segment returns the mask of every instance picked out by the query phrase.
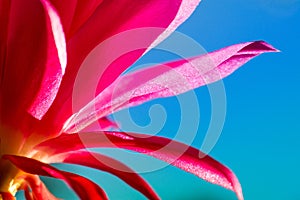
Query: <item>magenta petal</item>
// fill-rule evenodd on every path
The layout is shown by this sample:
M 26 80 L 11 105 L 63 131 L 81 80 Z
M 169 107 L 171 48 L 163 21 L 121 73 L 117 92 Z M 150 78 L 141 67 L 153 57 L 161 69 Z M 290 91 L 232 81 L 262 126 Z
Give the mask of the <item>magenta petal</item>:
M 129 185 L 144 194 L 147 198 L 152 199 L 159 199 L 159 198 L 148 183 L 140 176 L 131 169 L 122 163 L 114 159 L 104 155 L 97 153 L 93 153 L 85 151 L 79 151 L 77 152 L 69 152 L 63 155 L 58 155 L 58 159 L 54 161 L 55 162 L 59 162 L 76 164 L 85 166 L 105 171 L 114 175 L 118 177 L 124 181 Z M 54 159 L 51 159 L 52 163 Z
M 41 0 L 42 3 L 47 14 L 47 26 L 51 31 L 48 37 L 48 52 L 46 60 L 47 60 L 46 66 L 42 82 L 40 86 L 40 89 L 34 101 L 29 109 L 29 113 L 40 120 L 48 110 L 55 98 L 59 88 L 66 66 L 67 62 L 66 47 L 66 43 L 65 38 L 59 16 L 57 15 L 56 11 L 52 6 L 47 0 Z
M 99 119 L 95 122 L 86 127 L 81 131 L 84 132 L 88 132 L 103 131 L 107 131 L 118 130 L 119 128 L 119 124 L 105 117 Z
M 100 94 L 84 108 L 74 115 L 72 119 L 64 130 L 66 132 L 76 132 L 82 129 L 99 118 L 106 116 L 112 113 L 125 108 L 143 103 L 152 99 L 177 95 L 210 83 L 215 82 L 224 78 L 232 73 L 248 61 L 256 56 L 266 52 L 278 51 L 265 42 L 259 41 L 239 44 L 227 47 L 217 51 L 184 60 L 175 61 L 144 69 L 122 76 Z
M 30 158 L 12 155 L 5 155 L 1 158 L 10 160 L 14 165 L 25 172 L 32 174 L 40 175 L 45 176 L 52 177 L 64 180 L 77 194 L 81 199 L 107 199 L 105 192 L 97 185 L 88 179 L 78 175 L 71 173 L 62 171 L 55 168 L 49 165 L 36 160 Z
M 64 29 L 65 30 L 67 39 L 71 37 L 94 13 L 97 8 L 102 2 L 103 0 L 81 1 L 73 1 L 75 0 L 67 1 L 55 0 L 51 0 L 51 2 L 57 10 L 62 21 Z
M 111 120 L 106 117 L 102 117 L 104 118 L 100 118 L 97 123 L 96 126 L 97 124 L 101 131 L 102 130 L 109 130 L 109 128 L 117 128 L 119 127 L 117 123 Z
M 231 170 L 209 156 L 194 148 L 178 142 L 165 138 L 140 134 L 136 134 L 132 133 L 128 134 L 120 132 L 101 132 L 95 133 L 65 134 L 45 142 L 36 147 L 39 150 L 44 151 L 52 155 L 87 148 L 99 147 L 122 148 L 146 154 L 162 160 L 199 177 L 207 181 L 221 186 L 234 191 L 239 199 L 239 200 L 243 200 L 242 190 L 239 181 Z
M 148 49 L 149 50 L 154 47 L 166 38 L 172 33 L 176 30 L 176 28 L 182 24 L 185 20 L 189 18 L 189 17 L 194 11 L 200 2 L 202 0 L 182 0 L 178 11 L 175 17 L 164 32 L 154 41 Z
M 120 0 L 116 1 L 112 0 L 110 1 L 103 1 L 94 11 L 94 12 L 71 38 L 67 41 L 68 51 L 68 65 L 66 73 L 59 92 L 53 105 L 48 114 L 51 119 L 57 122 L 65 122 L 67 118 L 94 98 L 95 93 L 92 92 L 92 96 L 86 91 L 93 91 L 91 85 L 97 88 L 95 92 L 98 94 L 115 80 L 120 74 L 137 60 L 152 45 L 153 46 L 162 40 L 189 16 L 194 10 L 200 0 L 163 0 L 141 1 L 137 3 L 131 0 Z M 83 62 L 97 45 L 106 43 L 107 47 L 93 58 L 93 64 L 88 65 L 93 73 L 89 73 L 89 78 L 82 84 L 78 83 L 81 89 L 74 89 L 77 72 L 82 68 Z M 146 31 L 147 35 L 139 34 L 135 34 L 136 36 L 133 40 L 123 37 L 122 41 L 116 44 L 116 41 L 110 39 L 121 33 L 134 31 L 138 29 Z M 72 99 L 72 94 L 75 90 L 77 100 Z M 150 27 L 154 27 L 155 31 L 147 31 Z M 72 105 L 72 100 L 76 101 L 77 106 Z M 97 87 L 98 82 L 101 83 Z M 163 32 L 164 34 L 159 37 Z
M 66 65 L 66 49 L 62 29 L 60 25 L 59 18 L 47 0 L 39 1 L 35 0 L 33 1 L 1 1 L 0 4 L 0 33 L 0 80 L 1 84 L 0 99 L 2 106 L 0 110 L 2 116 L 5 116 L 5 123 L 13 123 L 18 120 L 18 125 L 28 114 L 27 110 L 35 117 L 40 119 L 47 111 L 55 96 Z

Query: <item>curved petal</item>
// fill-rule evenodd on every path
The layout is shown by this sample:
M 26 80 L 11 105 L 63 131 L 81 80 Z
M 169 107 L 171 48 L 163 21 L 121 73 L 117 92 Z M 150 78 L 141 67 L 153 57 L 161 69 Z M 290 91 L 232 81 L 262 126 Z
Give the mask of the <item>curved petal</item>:
M 88 179 L 78 175 L 71 173 L 62 171 L 55 168 L 49 165 L 36 160 L 30 158 L 12 155 L 3 155 L 2 159 L 7 159 L 11 161 L 15 166 L 27 173 L 45 176 L 52 177 L 64 180 L 77 194 L 81 199 L 107 199 L 105 192 L 97 185 Z
M 119 126 L 115 121 L 111 121 L 113 120 L 106 118 L 108 117 L 104 117 L 99 119 L 97 124 L 101 127 L 101 130 L 108 130 L 108 128 L 118 128 Z
M 28 112 L 38 119 L 41 119 L 48 110 L 52 104 L 57 94 L 66 66 L 67 62 L 66 43 L 64 34 L 60 19 L 55 10 L 50 3 L 46 0 L 41 0 L 44 8 L 48 16 L 47 25 L 51 31 L 48 37 L 48 50 L 46 66 L 41 85 L 39 90 L 34 101 L 31 105 Z
M 101 132 L 97 133 L 65 134 L 53 139 L 51 139 L 42 143 L 36 147 L 37 150 L 44 151 L 51 155 L 88 148 L 98 147 L 122 148 L 146 154 L 167 162 L 183 170 L 193 174 L 207 181 L 221 186 L 234 191 L 239 199 L 239 200 L 243 200 L 242 190 L 239 181 L 233 172 L 228 168 L 204 153 L 194 148 L 178 142 L 165 138 L 140 134 L 116 132 Z
M 29 187 L 30 186 L 28 186 L 24 188 L 24 195 L 26 200 L 34 200 L 33 194 L 32 193 Z
M 224 78 L 232 73 L 248 61 L 256 56 L 266 52 L 278 51 L 265 42 L 259 41 L 255 42 L 249 42 L 230 46 L 214 52 L 185 60 L 181 60 L 167 63 L 160 65 L 140 70 L 123 76 L 118 79 L 111 85 L 77 113 L 73 117 L 64 130 L 66 132 L 76 132 L 98 119 L 124 108 L 140 104 L 152 99 L 177 95 L 210 83 L 220 80 Z
M 24 179 L 27 181 L 29 188 L 30 186 L 31 192 L 27 186 L 25 189 L 25 195 L 26 199 L 33 200 L 45 199 L 50 200 L 58 200 L 47 188 L 43 182 L 42 182 L 38 176 L 34 175 L 26 175 L 26 177 Z
M 69 0 L 59 1 L 61 0 L 51 0 L 51 2 L 57 10 L 62 21 L 62 22 L 67 39 L 71 37 L 88 19 L 94 12 L 98 6 L 102 3 L 103 0 L 91 0 L 87 1 Z
M 121 0 L 116 1 L 115 0 L 102 2 L 101 4 L 95 12 L 77 34 L 72 37 L 68 44 L 70 63 L 72 70 L 75 70 L 75 65 L 79 66 L 93 48 L 102 42 L 119 33 L 134 29 L 148 27 L 156 27 L 167 28 L 175 17 L 181 4 L 180 0 L 173 1 L 167 0 L 168 1 L 155 0 L 149 1 L 145 0 L 139 1 L 138 5 L 135 1 L 129 0 Z M 113 66 L 101 66 L 102 59 L 108 59 L 101 56 L 97 58 L 98 62 L 97 67 L 107 71 L 100 80 L 102 86 L 98 90 L 102 90 L 105 88 L 113 81 L 129 66 L 138 59 L 145 50 L 158 36 L 161 32 L 156 32 L 152 35 L 148 33 L 148 37 L 142 37 L 144 50 L 130 53 L 111 64 Z M 125 40 L 122 43 L 115 47 L 111 46 L 110 52 L 116 51 L 124 46 Z M 134 46 L 134 42 L 126 44 L 129 45 Z M 130 49 L 130 51 L 137 50 L 139 49 Z M 80 47 L 80 51 L 76 50 Z M 107 56 L 111 56 L 108 53 Z
M 157 45 L 170 35 L 171 33 L 177 29 L 177 27 L 181 25 L 184 21 L 190 17 L 190 16 L 194 11 L 200 2 L 202 0 L 183 0 L 176 16 L 173 20 L 169 25 L 167 29 L 161 34 L 159 36 L 150 46 L 147 50 L 149 50 Z
M 146 0 L 142 0 L 137 3 L 131 0 L 121 0 L 116 1 L 113 0 L 109 1 L 103 1 L 85 23 L 68 42 L 68 68 L 59 92 L 49 115 L 51 120 L 62 123 L 75 112 L 76 112 L 94 98 L 95 94 L 99 93 L 114 81 L 120 74 L 137 60 L 149 47 L 158 36 L 167 29 L 170 32 L 187 18 L 195 8 L 197 4 L 193 1 L 169 0 L 154 0 L 150 1 Z M 150 27 L 160 27 L 153 31 L 144 30 L 145 34 L 135 34 L 135 37 L 128 38 L 121 36 L 121 43 L 111 38 L 121 33 L 138 29 L 146 29 Z M 93 61 L 88 63 L 89 69 L 89 78 L 87 79 L 76 78 L 78 70 L 83 68 L 82 66 L 87 58 Z M 75 100 L 77 105 L 72 108 L 72 92 L 78 99 Z M 85 87 L 95 87 L 94 91 L 90 88 L 91 93 L 87 94 Z M 97 46 L 97 52 L 95 55 L 89 53 Z M 72 89 L 80 84 L 80 88 Z M 179 11 L 181 17 L 176 17 Z M 79 82 L 85 80 L 84 85 Z M 75 95 L 78 94 L 82 94 L 83 91 L 85 95 Z M 183 6 L 189 7 L 185 10 Z M 90 74 L 91 70 L 94 74 Z
M 84 130 L 84 132 L 101 131 L 107 131 L 116 130 L 120 127 L 118 123 L 106 117 L 104 117 L 97 120 L 97 121 L 91 124 L 87 127 Z M 70 121 L 72 121 L 71 119 Z
M 52 103 L 58 90 L 66 64 L 66 47 L 60 21 L 55 11 L 47 1 L 34 0 L 29 2 L 21 1 L 2 1 L 0 7 L 6 2 L 7 5 L 2 9 L 7 11 L 3 13 L 6 17 L 1 16 L 0 29 L 4 30 L 0 37 L 1 55 L 0 62 L 1 105 L 6 105 L 1 107 L 1 114 L 5 116 L 5 120 L 11 123 L 19 123 L 27 115 L 27 111 L 36 118 L 41 119 Z
M 112 120 L 107 117 L 104 117 L 99 119 L 93 123 L 92 122 L 89 126 L 85 127 L 84 132 L 89 132 L 102 131 L 106 131 L 117 130 L 119 128 L 119 124 L 116 122 Z M 66 122 L 65 121 L 64 127 L 68 127 L 69 126 L 69 122 L 72 123 L 72 118 L 68 118 L 70 119 Z
M 97 153 L 93 153 L 85 151 L 79 151 L 77 152 L 69 152 L 65 154 L 56 156 L 58 157 L 51 158 L 51 163 L 59 162 L 75 164 L 81 165 L 105 171 L 114 175 L 121 179 L 129 185 L 143 194 L 150 199 L 160 199 L 148 183 L 140 176 L 131 169 L 122 163 L 114 159 L 104 155 Z

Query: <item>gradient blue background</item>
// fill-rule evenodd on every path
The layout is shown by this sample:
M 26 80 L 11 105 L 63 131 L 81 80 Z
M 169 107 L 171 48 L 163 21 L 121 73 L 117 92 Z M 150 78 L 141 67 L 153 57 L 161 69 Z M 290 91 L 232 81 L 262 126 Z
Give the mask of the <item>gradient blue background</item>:
M 243 187 L 244 196 L 246 200 L 258 200 L 262 199 L 279 200 L 285 199 L 292 200 L 300 200 L 300 191 L 299 187 L 300 151 L 300 96 L 299 92 L 300 74 L 299 48 L 300 44 L 300 0 L 295 0 L 204 0 L 189 20 L 181 26 L 178 30 L 194 39 L 208 51 L 214 50 L 237 43 L 256 40 L 264 40 L 281 50 L 281 53 L 264 54 L 251 61 L 232 75 L 224 80 L 227 100 L 227 111 L 225 125 L 217 144 L 209 154 L 228 166 L 236 173 Z M 207 183 L 196 177 L 172 167 L 168 167 L 161 170 L 143 175 L 163 199 L 189 199 L 224 200 L 236 199 L 235 194 L 218 186 Z M 132 118 L 139 127 L 135 128 L 125 124 L 127 119 L 119 122 L 124 125 L 124 130 L 140 131 L 140 127 L 150 126 L 149 130 L 157 131 L 155 127 L 151 126 L 151 120 L 148 114 L 149 108 L 160 103 L 164 108 L 167 115 L 167 120 L 163 128 L 159 127 L 159 135 L 172 137 L 180 121 L 180 108 L 175 97 L 161 100 L 156 100 L 131 110 Z M 116 178 L 101 172 L 76 167 L 56 165 L 62 169 L 75 171 L 88 177 L 99 183 L 107 192 L 111 199 L 144 199 L 144 197 Z M 200 127 L 193 143 L 195 147 L 200 147 L 210 121 L 210 98 L 206 86 L 195 90 L 198 97 L 201 117 Z M 63 199 L 73 199 L 77 198 L 62 183 L 51 179 L 47 179 L 47 186 Z M 138 62 L 136 66 L 145 63 L 165 61 L 173 56 L 154 51 Z M 135 169 L 137 164 L 146 165 L 159 162 L 153 159 L 137 156 L 137 161 L 132 162 L 116 153 L 109 151 L 103 151 L 108 154 L 113 154 L 118 158 L 125 161 Z M 185 127 L 188 135 L 189 127 Z M 190 110 L 192 116 L 193 109 Z

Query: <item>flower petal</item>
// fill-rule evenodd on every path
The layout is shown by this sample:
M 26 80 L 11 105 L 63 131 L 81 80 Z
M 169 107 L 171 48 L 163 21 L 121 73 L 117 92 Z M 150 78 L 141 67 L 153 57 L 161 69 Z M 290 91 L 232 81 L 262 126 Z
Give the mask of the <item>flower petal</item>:
M 99 119 L 97 124 L 101 129 L 102 130 L 108 130 L 110 128 L 118 128 L 119 126 L 118 124 L 110 119 L 106 118 L 108 117 L 104 117 Z M 99 130 L 98 128 L 97 130 Z
M 204 153 L 194 148 L 178 142 L 165 138 L 140 134 L 116 132 L 100 132 L 96 133 L 95 133 L 65 134 L 53 139 L 51 139 L 42 143 L 35 148 L 38 150 L 47 152 L 50 156 L 56 154 L 88 148 L 98 147 L 122 148 L 146 154 L 167 162 L 183 170 L 193 174 L 207 181 L 221 186 L 228 189 L 233 190 L 236 194 L 239 200 L 243 199 L 241 187 L 239 182 L 234 173 L 228 168 Z
M 24 179 L 26 180 L 31 190 L 31 193 L 28 187 L 25 188 L 25 195 L 26 199 L 41 199 L 54 200 L 58 200 L 47 188 L 43 182 L 42 182 L 38 176 L 34 175 L 27 175 Z
M 76 34 L 73 35 L 68 42 L 68 64 L 67 71 L 56 99 L 49 114 L 50 118 L 54 121 L 63 123 L 75 112 L 76 112 L 94 98 L 95 94 L 99 93 L 109 85 L 126 69 L 136 61 L 157 38 L 163 31 L 171 32 L 191 14 L 199 1 L 177 0 L 141 0 L 138 4 L 134 1 L 130 0 L 120 0 L 116 1 L 113 0 L 109 1 L 103 1 Z M 84 85 L 79 82 L 83 80 L 77 77 L 79 69 L 83 68 L 82 66 L 89 56 L 92 50 L 98 45 L 106 43 L 104 49 L 98 48 L 97 54 L 92 58 L 93 62 L 88 64 L 89 68 L 89 78 L 85 80 Z M 118 42 L 111 38 L 121 33 L 138 29 L 149 29 L 149 27 L 160 27 L 153 31 L 144 30 L 148 35 L 136 34 L 133 41 L 125 37 Z M 90 86 L 94 87 L 94 92 L 92 88 L 84 89 Z M 72 100 L 76 101 L 76 105 L 72 104 Z M 108 62 L 111 58 L 115 58 L 112 61 Z M 77 99 L 74 100 L 74 92 Z M 74 89 L 78 84 L 80 87 Z
M 26 200 L 35 200 L 32 193 L 30 188 L 28 187 L 30 186 L 28 186 L 24 188 L 24 195 Z
M 34 0 L 29 2 L 21 1 L 5 1 L 7 5 L 3 6 L 3 0 L 0 6 L 5 11 L 1 17 L 0 27 L 1 31 L 0 44 L 1 54 L 0 62 L 1 104 L 6 106 L 1 106 L 1 113 L 7 121 L 19 123 L 28 112 L 36 118 L 41 119 L 55 98 L 66 64 L 66 50 L 63 32 L 60 25 L 59 18 L 54 10 L 46 0 L 40 1 Z
M 118 177 L 132 187 L 144 194 L 147 198 L 152 199 L 159 199 L 159 198 L 148 183 L 140 176 L 131 169 L 122 163 L 114 159 L 104 155 L 97 153 L 93 153 L 85 151 L 79 151 L 77 152 L 69 152 L 65 154 L 61 155 L 61 154 L 56 157 L 51 158 L 51 163 L 58 162 L 68 163 L 81 165 L 105 171 L 114 175 Z
M 169 25 L 167 29 L 161 34 L 159 36 L 151 45 L 148 49 L 149 50 L 157 45 L 170 35 L 173 32 L 177 29 L 177 27 L 181 25 L 184 21 L 190 17 L 190 16 L 194 11 L 200 2 L 202 0 L 183 0 L 177 13 L 175 18 L 173 20 Z
M 47 61 L 45 70 L 42 82 L 40 86 L 40 89 L 34 101 L 29 109 L 29 113 L 38 119 L 41 119 L 48 110 L 55 98 L 59 89 L 63 74 L 64 74 L 67 62 L 66 43 L 64 34 L 60 19 L 55 10 L 50 3 L 46 0 L 41 0 L 41 1 L 48 16 L 47 25 L 51 31 L 48 37 L 48 54 L 46 59 Z
M 111 85 L 77 113 L 74 114 L 72 119 L 64 130 L 66 132 L 76 132 L 81 130 L 86 126 L 98 119 L 125 108 L 143 103 L 152 99 L 177 95 L 210 83 L 220 80 L 224 78 L 232 73 L 245 63 L 256 56 L 266 52 L 272 52 L 277 51 L 273 47 L 266 43 L 261 41 L 256 41 L 233 45 L 211 53 L 183 60 L 176 61 L 140 70 L 123 76 L 118 79 Z
M 98 120 L 90 125 L 84 129 L 84 132 L 99 131 L 105 131 L 116 130 L 120 127 L 118 123 L 106 117 L 105 117 L 98 119 Z
M 5 200 L 16 200 L 16 199 L 11 193 L 7 192 L 0 192 L 0 197 L 1 197 Z
M 138 4 L 134 1 L 131 0 L 103 1 L 94 14 L 86 23 L 78 33 L 72 39 L 68 44 L 70 52 L 70 64 L 81 64 L 82 62 L 94 47 L 109 38 L 119 33 L 129 30 L 147 27 L 156 27 L 167 28 L 177 14 L 182 1 L 176 0 L 177 1 L 164 0 L 140 1 Z M 101 56 L 97 58 L 98 62 L 97 67 L 107 71 L 99 81 L 102 86 L 98 90 L 102 90 L 105 88 L 112 82 L 127 68 L 140 57 L 140 56 L 145 50 L 158 36 L 161 32 L 158 32 L 152 35 L 149 34 L 148 37 L 142 37 L 144 50 L 135 51 L 126 55 L 118 55 L 119 59 L 112 63 L 111 66 L 101 66 L 101 60 L 106 59 Z M 116 51 L 120 48 L 125 48 L 123 43 L 116 46 L 109 45 L 112 49 L 108 50 L 112 52 Z M 135 46 L 134 43 L 128 43 L 127 45 Z M 128 49 L 131 51 L 139 49 Z M 79 47 L 81 51 L 76 50 Z M 74 70 L 72 65 L 72 70 Z
M 103 0 L 76 1 L 72 0 L 67 0 L 63 1 L 57 0 L 51 0 L 51 2 L 57 10 L 62 21 L 62 22 L 67 39 L 71 37 L 91 16 L 102 2 Z
M 49 165 L 36 160 L 30 158 L 12 155 L 3 155 L 2 159 L 7 159 L 11 161 L 15 166 L 27 173 L 45 176 L 52 177 L 64 180 L 77 194 L 81 199 L 107 199 L 105 192 L 97 185 L 88 179 L 78 175 L 71 173 L 62 171 L 55 168 Z

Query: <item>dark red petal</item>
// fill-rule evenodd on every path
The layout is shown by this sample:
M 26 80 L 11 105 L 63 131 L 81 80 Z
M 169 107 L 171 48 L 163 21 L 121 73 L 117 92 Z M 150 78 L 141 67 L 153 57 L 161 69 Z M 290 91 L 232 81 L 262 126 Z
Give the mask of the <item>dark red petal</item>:
M 26 200 L 34 200 L 34 198 L 30 188 L 28 187 L 30 186 L 28 186 L 24 188 L 24 195 Z
M 116 132 L 99 132 L 97 133 L 86 133 L 63 135 L 40 144 L 36 149 L 47 152 L 51 155 L 87 148 L 99 147 L 122 148 L 146 154 L 164 161 L 193 174 L 207 181 L 221 186 L 234 191 L 239 199 L 239 200 L 243 200 L 242 190 L 239 181 L 233 172 L 228 168 L 212 158 L 197 149 L 175 141 L 165 138 L 140 134 Z
M 4 200 L 16 200 L 15 197 L 8 192 L 0 192 L 0 197 L 2 197 L 1 200 L 3 199 Z
M 77 152 L 69 152 L 62 155 L 58 155 L 57 159 L 51 159 L 51 162 L 59 162 L 76 164 L 86 166 L 104 171 L 112 174 L 118 177 L 132 187 L 144 194 L 147 198 L 152 199 L 160 199 L 148 183 L 140 176 L 131 169 L 122 163 L 114 159 L 104 155 L 97 153 L 93 153 L 85 151 L 79 151 Z
M 64 180 L 77 194 L 81 199 L 107 199 L 105 192 L 97 185 L 88 179 L 78 175 L 71 173 L 62 171 L 55 168 L 49 165 L 36 160 L 30 158 L 12 155 L 3 155 L 2 159 L 7 159 L 11 161 L 15 166 L 27 173 L 45 176 L 52 177 Z
M 140 70 L 133 73 L 127 74 L 119 78 L 101 93 L 96 98 L 75 114 L 73 118 L 64 129 L 65 132 L 77 132 L 97 119 L 108 115 L 119 110 L 132 106 L 141 104 L 152 99 L 177 95 L 210 83 L 218 81 L 228 76 L 248 61 L 256 56 L 266 52 L 278 51 L 270 45 L 262 41 L 255 42 L 250 42 L 233 45 L 208 54 L 202 55 L 184 60 L 175 61 Z
M 104 200 L 108 199 L 108 198 L 106 194 L 98 185 L 91 181 L 90 180 L 78 175 L 71 173 L 67 172 L 63 172 L 65 173 L 67 177 L 71 179 L 73 183 L 71 186 L 77 193 L 79 197 L 80 197 L 83 199 L 95 199 Z

